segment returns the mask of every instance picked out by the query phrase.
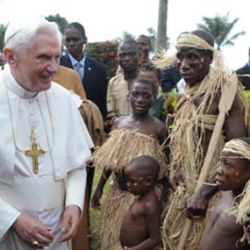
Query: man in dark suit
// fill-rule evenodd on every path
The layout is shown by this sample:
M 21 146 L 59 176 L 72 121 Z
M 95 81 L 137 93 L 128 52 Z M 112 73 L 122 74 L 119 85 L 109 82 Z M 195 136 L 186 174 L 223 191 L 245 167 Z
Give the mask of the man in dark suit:
M 241 82 L 245 89 L 246 90 L 250 90 L 250 47 L 248 52 L 249 54 L 249 62 L 244 65 L 244 66 L 236 70 L 236 73 L 240 82 Z
M 79 74 L 88 99 L 94 102 L 99 108 L 104 120 L 106 119 L 107 113 L 106 99 L 107 91 L 107 86 L 108 82 L 107 80 L 106 69 L 104 65 L 88 57 L 85 52 L 85 47 L 87 42 L 87 38 L 85 34 L 85 29 L 80 23 L 74 22 L 68 25 L 65 29 L 64 34 L 64 42 L 67 49 L 66 53 L 61 57 L 60 62 L 61 65 L 74 69 Z M 91 196 L 92 186 L 94 174 L 94 167 L 87 166 L 87 195 L 88 203 Z M 79 250 L 83 248 L 83 238 L 80 234 L 82 233 L 80 231 L 75 238 L 75 241 L 73 241 L 73 250 Z
M 169 92 L 174 88 L 178 89 L 177 88 L 177 84 L 181 78 L 181 75 L 177 66 L 170 66 L 172 67 L 163 68 L 161 71 L 161 85 L 163 92 Z
M 108 82 L 107 80 L 106 69 L 104 65 L 88 57 L 85 53 L 85 48 L 87 40 L 84 27 L 80 23 L 74 22 L 68 25 L 64 31 L 64 35 L 65 45 L 67 49 L 66 54 L 61 57 L 60 62 L 61 65 L 71 68 L 78 72 L 82 80 L 83 86 L 85 90 L 88 99 L 92 101 L 97 105 L 101 112 L 104 119 L 105 120 L 107 113 L 106 101 L 107 87 Z

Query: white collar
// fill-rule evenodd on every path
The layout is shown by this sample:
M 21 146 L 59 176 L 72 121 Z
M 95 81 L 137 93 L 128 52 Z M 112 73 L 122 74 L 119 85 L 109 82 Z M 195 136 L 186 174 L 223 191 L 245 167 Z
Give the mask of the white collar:
M 84 57 L 79 61 L 74 58 L 69 52 L 68 54 L 70 59 L 73 66 L 74 66 L 78 63 L 80 63 L 80 64 L 83 68 L 85 65 L 86 56 L 84 54 Z
M 31 92 L 26 90 L 16 81 L 11 73 L 10 68 L 7 64 L 4 70 L 4 73 L 3 78 L 4 76 L 4 81 L 7 87 L 11 92 L 24 99 L 30 99 L 36 97 L 38 93 L 36 92 Z

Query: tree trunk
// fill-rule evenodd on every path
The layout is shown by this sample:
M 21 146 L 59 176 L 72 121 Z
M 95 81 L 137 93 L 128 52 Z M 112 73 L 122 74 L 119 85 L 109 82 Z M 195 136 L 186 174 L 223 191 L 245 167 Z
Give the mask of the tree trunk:
M 157 35 L 155 51 L 156 55 L 160 53 L 160 51 L 166 51 L 167 47 L 167 18 L 168 4 L 168 0 L 159 0 L 158 20 Z

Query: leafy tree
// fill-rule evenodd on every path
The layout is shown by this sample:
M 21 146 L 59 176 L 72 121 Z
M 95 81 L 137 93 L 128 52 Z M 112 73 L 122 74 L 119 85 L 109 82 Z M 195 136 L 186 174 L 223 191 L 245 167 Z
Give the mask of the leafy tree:
M 153 27 L 151 27 L 147 29 L 148 33 L 148 36 L 150 40 L 152 47 L 153 48 L 155 48 L 156 40 L 156 36 L 157 36 L 156 32 Z
M 232 21 L 229 20 L 229 14 L 228 12 L 225 16 L 221 16 L 217 15 L 216 16 L 212 18 L 208 17 L 203 17 L 203 23 L 198 24 L 198 28 L 205 30 L 209 32 L 214 36 L 217 47 L 219 49 L 224 46 L 232 46 L 234 45 L 234 41 L 240 36 L 245 34 L 245 31 L 241 31 L 236 33 L 232 35 L 231 34 L 235 26 L 239 19 L 240 18 L 236 18 Z
M 56 22 L 61 32 L 63 33 L 65 29 L 68 24 L 68 22 L 66 18 L 62 17 L 58 14 L 54 15 L 50 15 L 46 17 L 45 17 L 48 21 L 52 21 Z
M 87 48 L 87 55 L 91 57 L 102 63 L 106 66 L 107 70 L 107 75 L 108 79 L 109 79 L 115 75 L 117 68 L 117 58 L 116 56 L 117 52 L 118 42 L 114 40 L 115 41 L 96 42 L 92 43 L 88 43 Z
M 5 32 L 7 28 L 7 25 L 1 24 L 0 25 L 0 50 L 1 52 L 4 46 L 4 38 Z
M 122 35 L 122 39 L 120 39 L 124 41 L 128 40 L 135 39 L 135 38 L 131 33 L 124 31 Z

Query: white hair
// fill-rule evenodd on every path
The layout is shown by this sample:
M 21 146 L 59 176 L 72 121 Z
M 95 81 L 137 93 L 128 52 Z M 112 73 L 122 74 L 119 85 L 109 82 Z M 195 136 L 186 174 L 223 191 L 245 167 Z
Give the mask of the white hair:
M 26 51 L 32 43 L 32 41 L 39 31 L 40 32 L 45 32 L 50 35 L 55 36 L 58 40 L 59 45 L 61 46 L 62 42 L 62 35 L 56 23 L 54 22 L 50 22 L 48 21 L 44 18 L 38 17 L 40 18 L 33 19 L 28 21 L 15 23 L 11 23 L 9 24 L 5 33 L 4 46 L 4 48 L 8 48 L 13 49 L 18 53 L 20 53 Z

